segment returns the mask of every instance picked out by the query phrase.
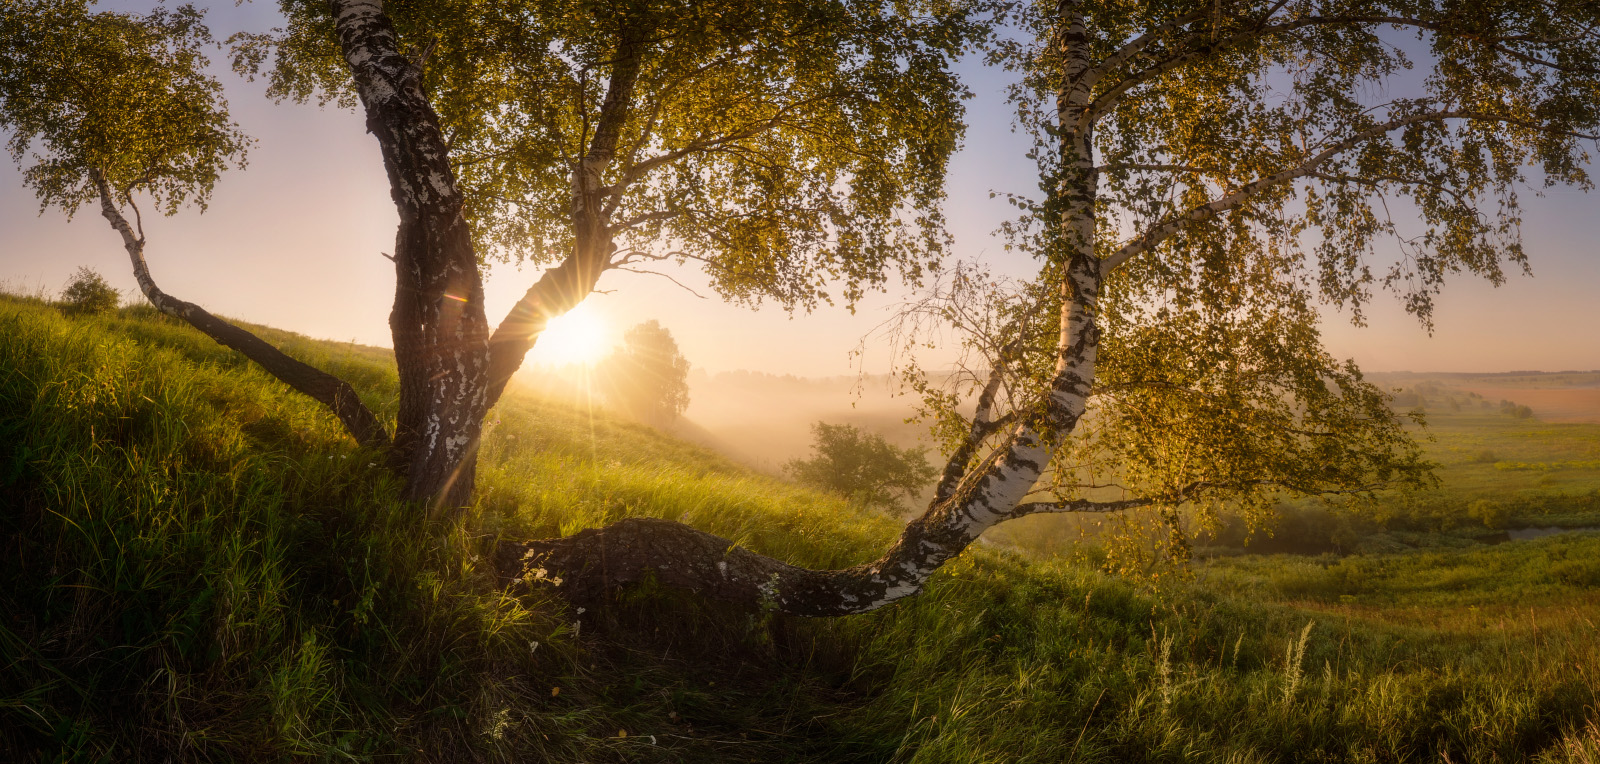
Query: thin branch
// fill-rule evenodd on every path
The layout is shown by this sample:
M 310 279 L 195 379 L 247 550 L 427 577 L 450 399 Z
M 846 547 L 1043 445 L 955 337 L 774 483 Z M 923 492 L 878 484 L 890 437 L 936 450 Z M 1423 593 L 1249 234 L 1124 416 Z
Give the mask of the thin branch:
M 1159 502 L 1146 498 L 1113 501 L 1096 501 L 1084 499 L 1026 502 L 1019 504 L 1009 517 L 1014 518 L 1035 514 L 1054 513 L 1113 513 L 1148 506 Z
M 667 279 L 680 288 L 694 296 L 701 299 L 708 299 L 707 297 L 669 275 L 658 271 L 636 269 L 623 266 L 617 266 L 612 269 L 646 275 L 652 275 L 661 277 Z
M 1264 189 L 1317 172 L 1319 167 L 1331 158 L 1366 141 L 1410 125 L 1426 122 L 1459 119 L 1493 121 L 1539 130 L 1538 125 L 1523 120 L 1469 110 L 1451 110 L 1415 115 L 1389 121 L 1360 132 L 1330 146 L 1296 166 L 1256 180 L 1234 192 L 1170 217 L 1129 242 L 1103 261 L 1102 270 L 1107 272 L 1129 259 L 1153 248 L 1173 236 L 1187 224 L 1207 219 L 1240 206 Z M 1554 134 L 1573 135 L 1568 131 L 1550 130 Z
M 634 216 L 608 226 L 608 233 L 614 234 L 646 223 L 671 219 L 681 215 L 683 211 L 661 210 Z
M 721 147 L 731 143 L 748 139 L 784 124 L 785 120 L 791 113 L 809 105 L 854 93 L 850 90 L 840 90 L 800 101 L 780 108 L 776 113 L 765 119 L 750 123 L 737 130 L 712 139 L 696 139 L 682 148 L 647 158 L 625 169 L 619 180 L 613 187 L 617 193 L 658 166 L 670 163 L 689 155 Z
M 1225 168 L 1177 164 L 1112 163 L 1098 166 L 1094 169 L 1097 173 L 1106 171 L 1125 170 L 1151 172 L 1182 172 L 1223 176 L 1228 174 Z
M 387 447 L 390 441 L 387 431 L 348 383 L 289 356 L 248 331 L 213 315 L 196 305 L 174 298 L 158 288 L 149 272 L 144 256 L 145 241 L 142 234 L 137 235 L 116 206 L 109 186 L 100 170 L 93 170 L 90 175 L 100 197 L 102 215 L 121 236 L 141 290 L 153 306 L 163 313 L 182 320 L 224 346 L 237 350 L 278 379 L 297 391 L 320 402 L 340 419 L 348 433 L 364 446 Z
M 1108 56 L 1102 63 L 1085 73 L 1082 82 L 1082 87 L 1093 88 L 1106 76 L 1142 52 L 1161 38 L 1163 34 L 1176 30 L 1205 17 L 1208 12 L 1199 10 L 1153 27 Z

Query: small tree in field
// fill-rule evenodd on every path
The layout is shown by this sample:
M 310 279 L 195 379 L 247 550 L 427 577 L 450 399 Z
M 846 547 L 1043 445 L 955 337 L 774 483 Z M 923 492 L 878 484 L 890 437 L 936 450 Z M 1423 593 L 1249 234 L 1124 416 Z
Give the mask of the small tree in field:
M 120 292 L 114 288 L 97 272 L 86 267 L 80 267 L 72 278 L 62 295 L 63 308 L 66 313 L 74 315 L 90 315 L 108 312 L 116 309 L 120 300 Z
M 687 380 L 690 364 L 681 354 L 671 333 L 654 319 L 634 326 L 624 334 L 624 344 L 602 362 L 598 370 L 603 393 L 612 404 L 626 413 L 650 424 L 664 426 L 671 423 L 685 411 L 690 401 Z
M 848 424 L 833 425 L 818 421 L 812 427 L 814 438 L 812 458 L 791 460 L 783 468 L 799 482 L 848 497 L 855 501 L 899 515 L 906 511 L 902 500 L 913 502 L 921 490 L 931 485 L 940 473 L 926 460 L 926 449 L 899 448 L 887 442 L 881 435 L 867 432 Z

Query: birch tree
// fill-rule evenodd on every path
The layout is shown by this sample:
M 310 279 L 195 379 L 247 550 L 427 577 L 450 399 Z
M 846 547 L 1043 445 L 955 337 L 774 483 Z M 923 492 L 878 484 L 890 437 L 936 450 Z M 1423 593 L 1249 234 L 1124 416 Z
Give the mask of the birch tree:
M 1013 197 L 1024 214 L 1011 228 L 1014 245 L 1039 259 L 1039 276 L 1010 286 L 981 269 L 955 268 L 906 313 L 907 332 L 939 323 L 959 330 L 972 357 L 955 390 L 909 368 L 949 454 L 933 501 L 881 558 L 843 571 L 800 570 L 674 523 L 643 519 L 524 545 L 505 568 L 583 596 L 606 587 L 652 575 L 657 581 L 799 615 L 826 616 L 867 611 L 916 593 L 934 572 L 995 524 L 1038 513 L 1110 513 L 1145 507 L 1168 517 L 1229 505 L 1258 514 L 1277 496 L 1358 493 L 1427 482 L 1431 473 L 1382 391 L 1321 348 L 1316 303 L 1347 309 L 1358 323 L 1375 290 L 1389 288 L 1424 324 L 1447 277 L 1472 273 L 1496 282 L 1528 263 L 1518 233 L 1521 190 L 1561 184 L 1589 190 L 1588 160 L 1600 125 L 1600 18 L 1593 3 L 1534 0 L 1480 3 L 1343 0 L 1214 0 L 1147 3 L 1060 1 L 1008 7 L 1009 21 L 1032 36 L 996 49 L 995 58 L 1023 74 L 1015 95 L 1022 124 L 1036 131 L 1041 198 Z
M 1039 259 L 1039 277 L 999 294 L 981 274 L 955 269 L 924 305 L 926 315 L 958 325 L 977 356 L 973 415 L 962 414 L 960 392 L 923 384 L 949 452 L 934 500 L 880 559 L 842 571 L 802 570 L 669 520 L 634 519 L 564 538 L 501 543 L 496 561 L 507 582 L 542 582 L 581 600 L 646 577 L 730 601 L 811 617 L 864 612 L 919 592 L 933 573 L 995 524 L 1031 514 L 1263 504 L 1271 495 L 1364 491 L 1425 480 L 1426 466 L 1378 390 L 1320 348 L 1313 301 L 1359 310 L 1379 286 L 1391 287 L 1424 322 L 1445 278 L 1466 271 L 1496 280 L 1527 261 L 1517 236 L 1519 192 L 1530 182 L 1589 187 L 1586 149 L 1600 125 L 1594 5 L 1562 1 L 1193 0 L 1167 3 L 1066 2 L 998 7 L 1007 22 L 1032 36 L 995 53 L 1026 76 L 1017 96 L 1023 123 L 1039 135 L 1042 199 L 1022 199 L 1015 243 Z M 570 308 L 608 270 L 676 258 L 701 262 L 727 297 L 799 305 L 830 298 L 823 285 L 841 279 L 848 300 L 895 268 L 914 278 L 939 251 L 939 178 L 956 138 L 959 90 L 945 64 L 976 33 L 961 8 L 935 3 L 382 3 L 376 0 L 288 3 L 286 31 L 238 40 L 238 66 L 266 72 L 280 95 L 357 103 L 379 143 L 399 216 L 393 332 L 402 391 L 393 437 L 344 383 L 157 289 L 145 263 L 135 192 L 170 210 L 204 199 L 221 171 L 242 162 L 245 147 L 196 51 L 207 38 L 195 12 L 117 15 L 61 0 L 4 6 L 0 111 L 17 157 L 37 156 L 27 176 L 47 205 L 95 202 L 122 238 L 150 302 L 242 352 L 339 416 L 356 440 L 387 450 L 412 502 L 447 509 L 469 503 L 480 423 L 551 314 Z M 484 315 L 479 264 L 493 255 L 552 264 L 497 330 Z
M 290 358 L 246 331 L 159 289 L 148 264 L 137 199 L 148 198 L 169 214 L 192 202 L 202 206 L 222 171 L 242 164 L 248 141 L 233 122 L 201 51 L 212 39 L 191 6 L 144 16 L 89 9 L 84 0 L 41 0 L 5 5 L 3 117 L 14 155 L 45 203 L 69 210 L 94 201 L 127 248 L 142 290 L 152 304 L 241 352 L 337 415 L 357 442 L 388 452 L 388 467 L 404 478 L 406 499 L 445 513 L 471 504 L 481 423 L 548 323 L 591 293 L 604 273 L 672 261 L 699 263 L 728 299 L 804 308 L 838 297 L 851 302 L 896 271 L 913 282 L 941 256 L 943 169 L 960 136 L 962 89 L 947 65 L 980 30 L 960 4 L 647 0 L 474 3 L 285 0 L 286 28 L 234 37 L 234 66 L 268 78 L 273 95 L 358 107 L 378 143 L 400 221 L 393 253 L 397 286 L 390 320 L 400 385 L 398 415 L 390 430 L 342 380 Z M 548 266 L 506 317 L 493 326 L 485 312 L 480 266 L 493 257 Z

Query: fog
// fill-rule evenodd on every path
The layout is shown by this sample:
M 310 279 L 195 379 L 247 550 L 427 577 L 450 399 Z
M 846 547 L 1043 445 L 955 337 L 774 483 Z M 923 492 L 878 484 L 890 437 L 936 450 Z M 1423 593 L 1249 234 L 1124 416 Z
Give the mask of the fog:
M 839 376 L 812 378 L 740 370 L 713 374 L 696 368 L 689 375 L 690 403 L 682 418 L 668 431 L 675 436 L 710 448 L 762 472 L 779 475 L 785 462 L 809 455 L 812 439 L 810 428 L 814 423 L 849 424 L 883 437 L 899 447 L 929 447 L 929 461 L 938 462 L 926 425 L 904 421 L 915 414 L 916 397 L 897 393 L 891 378 L 884 376 Z M 537 367 L 518 376 L 522 384 L 545 397 L 590 403 L 585 367 L 572 365 L 561 367 Z M 594 396 L 592 402 L 596 408 L 607 409 L 604 399 Z

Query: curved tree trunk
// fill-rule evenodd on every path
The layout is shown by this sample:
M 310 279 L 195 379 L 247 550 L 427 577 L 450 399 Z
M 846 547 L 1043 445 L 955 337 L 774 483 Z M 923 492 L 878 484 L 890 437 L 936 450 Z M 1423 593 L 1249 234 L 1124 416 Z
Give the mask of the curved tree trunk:
M 222 345 L 237 350 L 295 390 L 324 404 L 338 417 L 352 437 L 365 446 L 383 447 L 389 445 L 389 435 L 382 424 L 348 383 L 289 356 L 248 331 L 215 316 L 197 305 L 175 298 L 158 288 L 149 271 L 144 255 L 145 240 L 141 232 L 137 234 L 117 206 L 111 188 L 97 171 L 93 178 L 100 198 L 102 215 L 120 235 L 131 260 L 135 278 L 147 300 L 162 313 L 181 319 Z
M 715 598 L 801 616 L 833 616 L 866 612 L 918 592 L 937 569 L 966 549 L 989 527 L 1036 510 L 1022 500 L 1032 491 L 1051 455 L 1047 443 L 1071 432 L 1086 407 L 1088 385 L 1093 379 L 1097 337 L 1093 306 L 1098 293 L 1099 273 L 1095 263 L 1083 262 L 1069 272 L 1074 296 L 1062 313 L 1072 344 L 1060 360 L 1045 410 L 1010 432 L 1002 446 L 963 478 L 948 498 L 937 502 L 908 525 L 896 543 L 878 560 L 843 570 L 819 571 L 795 567 L 734 546 L 730 541 L 674 522 L 651 519 L 631 519 L 564 538 L 501 543 L 497 568 L 505 579 L 548 583 L 574 600 L 593 600 L 606 590 L 652 578 L 666 585 L 694 590 Z M 1093 508 L 1088 502 L 1071 509 Z
M 821 571 L 796 567 L 737 547 L 725 539 L 665 520 L 632 519 L 564 538 L 501 543 L 497 566 L 504 579 L 552 585 L 574 600 L 592 600 L 611 588 L 649 579 L 730 602 L 801 616 L 835 616 L 866 612 L 919 592 L 932 574 L 995 524 L 1049 507 L 1049 511 L 1088 511 L 1109 506 L 1090 502 L 1023 504 L 1051 458 L 1053 447 L 1072 433 L 1085 410 L 1094 378 L 1099 336 L 1096 320 L 1102 273 L 1094 242 L 1095 175 L 1089 129 L 1074 126 L 1089 103 L 1090 87 L 1082 82 L 1089 69 L 1089 50 L 1082 20 L 1067 3 L 1057 44 L 1064 61 L 1063 84 L 1058 93 L 1058 124 L 1067 127 L 1060 138 L 1064 172 L 1055 187 L 1063 209 L 1058 223 L 1061 251 L 1053 254 L 1063 296 L 1055 372 L 1041 406 L 1012 428 L 999 446 L 969 471 L 965 462 L 992 431 L 983 414 L 975 415 L 966 441 L 946 467 L 939 495 L 922 516 L 908 524 L 898 541 L 878 560 L 843 570 Z

